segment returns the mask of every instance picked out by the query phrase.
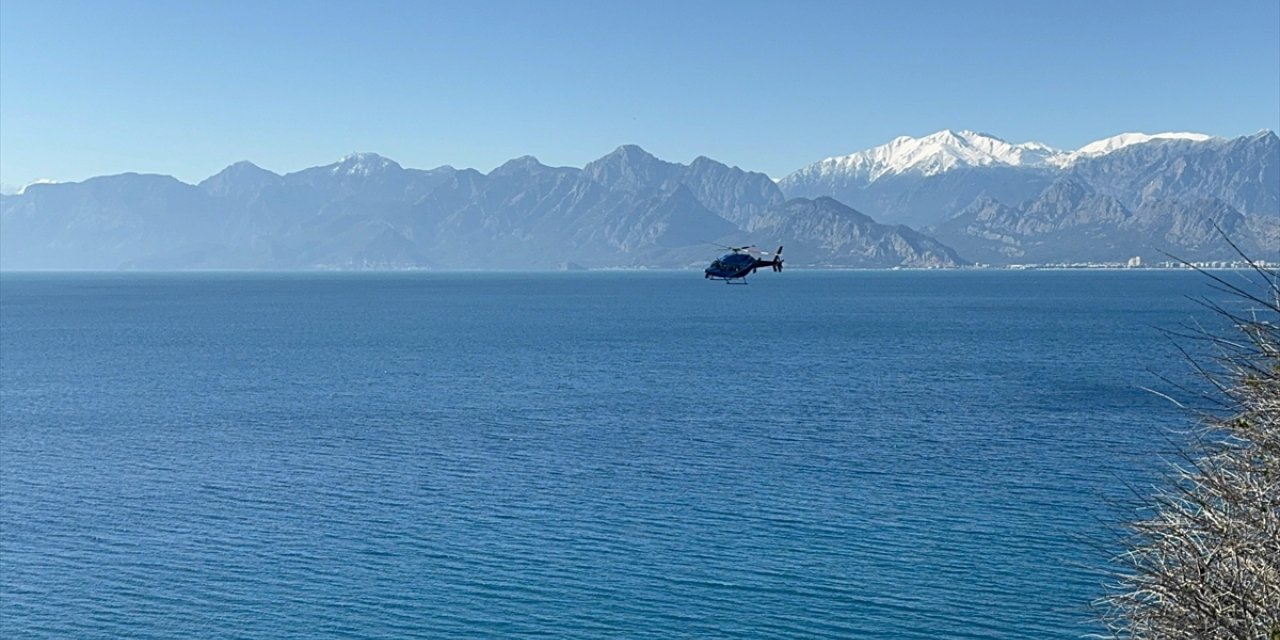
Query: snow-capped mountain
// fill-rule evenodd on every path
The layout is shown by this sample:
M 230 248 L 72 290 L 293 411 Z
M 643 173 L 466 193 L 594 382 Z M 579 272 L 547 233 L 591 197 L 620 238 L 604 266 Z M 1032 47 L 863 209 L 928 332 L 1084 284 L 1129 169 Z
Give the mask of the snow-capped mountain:
M 59 181 L 48 179 L 38 179 L 33 182 L 23 185 L 16 185 L 5 183 L 0 183 L 0 194 L 5 196 L 20 195 L 24 192 L 27 187 L 39 184 L 57 184 Z
M 1273 132 L 1267 131 L 1233 139 L 1175 136 L 1145 139 L 1133 137 L 1104 141 L 1061 172 L 1049 174 L 1053 181 L 1033 197 L 1001 197 L 989 192 L 981 194 L 966 207 L 926 230 L 970 259 L 989 263 L 1084 261 L 1119 261 L 1127 254 L 1158 261 L 1170 255 L 1199 260 L 1230 260 L 1238 257 L 1237 250 L 1221 239 L 1224 233 L 1247 254 L 1269 260 L 1280 254 L 1280 139 Z M 941 185 L 926 185 L 925 192 Z
M 428 193 L 454 171 L 452 167 L 445 166 L 429 170 L 407 169 L 395 161 L 374 153 L 353 153 L 329 165 L 309 168 L 282 176 L 282 183 L 285 188 L 294 191 L 306 191 L 330 200 L 342 197 L 353 197 L 366 201 L 392 202 L 411 201 Z
M 1092 142 L 1083 146 L 1068 156 L 1070 164 L 1083 158 L 1107 154 L 1128 146 L 1145 143 L 1155 140 L 1182 140 L 1203 141 L 1210 140 L 1211 136 L 1203 134 L 1186 132 L 1167 132 L 1155 134 L 1135 133 L 1125 133 Z
M 391 170 L 402 170 L 401 166 L 395 161 L 372 152 L 360 152 L 347 155 L 338 162 L 328 166 L 329 171 L 334 174 L 357 175 L 366 176 Z
M 920 228 L 946 220 L 980 196 L 993 197 L 1008 204 L 1034 197 L 1061 175 L 1113 165 L 1116 158 L 1136 159 L 1126 165 L 1124 175 L 1136 175 L 1144 171 L 1139 158 L 1173 155 L 1190 158 L 1204 151 L 1216 154 L 1215 149 L 1232 147 L 1232 141 L 1191 132 L 1125 133 L 1091 142 L 1073 151 L 1061 150 L 1036 142 L 1010 143 L 988 134 L 945 130 L 920 138 L 900 137 L 887 144 L 848 155 L 829 158 L 810 164 L 778 181 L 786 197 L 833 197 L 885 222 L 905 224 Z M 1227 193 L 1222 189 L 1209 188 L 1210 196 L 1219 197 Z
M 1047 166 L 1067 153 L 1037 142 L 1013 144 L 991 135 L 966 130 L 958 131 L 945 130 L 920 138 L 901 136 L 886 144 L 848 155 L 828 158 L 803 168 L 784 179 L 784 183 L 838 176 L 867 183 L 874 182 L 886 176 L 911 173 L 928 176 L 967 167 L 1007 166 L 1018 167 L 1028 166 L 1035 167 Z
M 780 181 L 785 190 L 787 183 L 828 180 L 834 178 L 870 183 L 889 176 L 914 174 L 927 177 L 954 170 L 979 167 L 1066 168 L 1085 158 L 1108 154 L 1122 148 L 1155 140 L 1182 140 L 1203 141 L 1212 139 L 1208 135 L 1188 132 L 1144 133 L 1125 133 L 1092 142 L 1074 151 L 1059 150 L 1039 142 L 1010 143 L 993 135 L 966 130 L 956 131 L 944 130 L 919 138 L 901 136 L 884 145 L 842 156 L 830 157 L 802 168 Z

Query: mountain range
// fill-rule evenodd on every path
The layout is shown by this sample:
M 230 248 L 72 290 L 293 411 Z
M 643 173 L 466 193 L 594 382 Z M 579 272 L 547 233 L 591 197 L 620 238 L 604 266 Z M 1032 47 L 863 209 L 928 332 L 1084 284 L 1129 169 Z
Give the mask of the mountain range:
M 1128 255 L 1164 261 L 1170 255 L 1193 260 L 1226 260 L 1238 258 L 1215 225 L 1251 254 L 1272 261 L 1280 256 L 1280 239 L 1275 228 L 1280 215 L 1280 139 L 1270 130 L 1228 140 L 1193 133 L 1125 134 L 1093 142 L 1073 151 L 1058 150 L 1036 142 L 1013 144 L 982 133 L 942 131 L 922 138 L 898 138 L 886 145 L 813 163 L 778 181 L 788 197 L 834 197 L 883 222 L 913 225 L 956 250 L 967 259 L 988 264 L 1117 261 Z
M 771 178 L 700 157 L 688 165 L 665 162 L 630 144 L 579 168 L 549 167 L 528 156 L 509 161 L 487 174 L 445 166 L 430 170 L 407 169 L 377 154 L 354 154 L 332 164 L 279 175 L 242 161 L 193 186 L 167 176 L 127 174 L 94 178 L 78 183 L 30 185 L 21 194 L 0 197 L 0 269 L 370 268 L 551 269 L 570 263 L 587 267 L 670 267 L 702 264 L 720 251 L 714 246 L 780 242 L 791 246 L 792 264 L 873 267 L 912 266 L 953 266 L 964 263 L 952 250 L 909 228 L 882 225 L 830 198 L 786 200 Z
M 1280 207 L 1280 139 L 1270 130 L 1232 140 L 1191 133 L 1123 134 L 1091 143 L 1073 151 L 1061 151 L 1036 142 L 1012 144 L 990 135 L 966 131 L 943 131 L 921 138 L 900 137 L 886 145 L 810 164 L 781 179 L 778 184 L 789 197 L 834 197 L 884 222 L 907 224 L 923 229 L 956 215 L 981 195 L 1012 205 L 1032 198 L 1059 179 L 1075 179 L 1123 200 L 1129 207 L 1150 199 L 1218 198 L 1245 214 L 1276 214 Z
M 580 168 L 547 166 L 528 156 L 511 160 L 488 173 L 444 166 L 429 170 L 411 169 L 373 153 L 354 154 L 334 163 L 281 175 L 241 161 L 193 186 L 163 175 L 120 174 L 71 183 L 32 184 L 16 194 L 0 196 L 0 268 L 7 269 L 272 269 L 351 268 L 551 269 L 570 264 L 592 267 L 685 267 L 703 264 L 718 251 L 711 245 L 784 244 L 789 265 L 856 267 L 950 267 L 974 261 L 995 264 L 1091 260 L 1122 261 L 1135 254 L 1155 260 L 1166 252 L 1188 259 L 1224 259 L 1230 249 L 1215 229 L 1221 229 L 1264 260 L 1280 255 L 1280 143 L 1272 131 L 1230 140 L 1189 133 L 1120 135 L 1067 152 L 1036 143 L 1010 144 L 987 134 L 943 131 L 924 138 L 900 138 L 875 149 L 816 162 L 778 181 L 701 156 L 687 165 L 660 160 L 637 146 L 626 145 Z

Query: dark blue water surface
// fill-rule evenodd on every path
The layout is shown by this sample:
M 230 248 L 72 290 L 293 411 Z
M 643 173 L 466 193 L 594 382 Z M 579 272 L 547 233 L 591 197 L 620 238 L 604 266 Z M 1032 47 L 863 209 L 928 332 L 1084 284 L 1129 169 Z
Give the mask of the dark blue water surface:
M 758 275 L 747 288 L 705 282 L 700 273 L 472 274 L 6 274 L 0 281 L 0 632 L 13 638 L 630 637 L 1072 638 L 1093 631 L 1088 603 L 1100 594 L 1111 520 L 1130 483 L 1148 487 L 1189 416 L 1142 386 L 1170 389 L 1151 372 L 1187 379 L 1190 371 L 1159 331 L 1211 315 L 1185 297 L 1207 293 L 1204 275 L 1175 272 L 790 272 Z

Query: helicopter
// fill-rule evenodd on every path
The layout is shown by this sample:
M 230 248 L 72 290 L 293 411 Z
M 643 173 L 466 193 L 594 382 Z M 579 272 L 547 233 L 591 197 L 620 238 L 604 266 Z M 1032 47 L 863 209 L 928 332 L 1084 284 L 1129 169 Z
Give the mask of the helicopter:
M 738 281 L 742 284 L 747 284 L 745 278 L 761 267 L 771 267 L 774 272 L 782 272 L 783 261 L 781 257 L 782 246 L 774 253 L 772 260 L 767 260 L 760 257 L 768 253 L 758 251 L 754 245 L 739 247 L 726 247 L 730 252 L 713 261 L 704 271 L 704 279 L 723 280 L 728 284 Z

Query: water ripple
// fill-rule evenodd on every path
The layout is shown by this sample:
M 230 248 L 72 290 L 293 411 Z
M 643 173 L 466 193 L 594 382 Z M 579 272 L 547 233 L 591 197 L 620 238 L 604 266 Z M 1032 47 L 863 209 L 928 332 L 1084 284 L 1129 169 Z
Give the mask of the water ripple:
M 9 637 L 125 637 L 974 638 L 1077 637 L 1092 630 L 1084 606 L 1097 592 L 1097 554 L 1080 540 L 1101 537 L 1107 496 L 1124 495 L 1123 482 L 1147 479 L 1179 413 L 1136 387 L 1134 361 L 1177 377 L 1176 355 L 1153 360 L 1151 326 L 1173 326 L 1198 309 L 1184 298 L 1195 282 L 1182 274 L 797 274 L 781 281 L 729 291 L 677 274 L 337 276 L 272 274 L 4 276 L 0 339 L 0 622 Z M 744 304 L 776 313 L 743 315 Z

